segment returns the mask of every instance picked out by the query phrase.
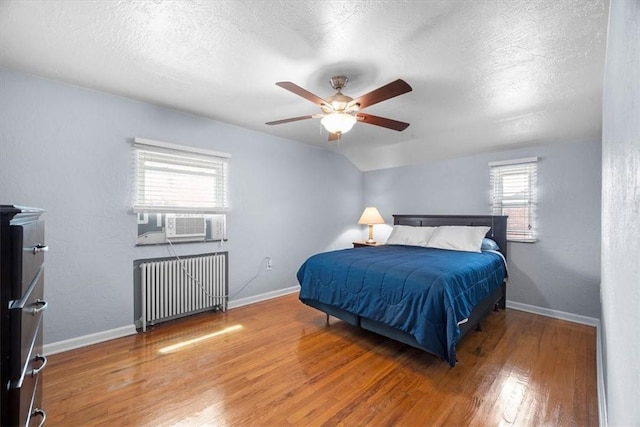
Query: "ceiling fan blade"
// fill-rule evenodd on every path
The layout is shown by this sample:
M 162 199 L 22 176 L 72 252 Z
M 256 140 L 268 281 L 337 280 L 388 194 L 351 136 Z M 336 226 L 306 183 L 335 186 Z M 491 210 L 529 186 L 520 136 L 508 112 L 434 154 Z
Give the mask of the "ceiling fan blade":
M 386 118 L 364 113 L 358 113 L 356 117 L 357 117 L 358 121 L 365 123 L 379 126 L 398 131 L 402 131 L 408 127 L 409 123 L 397 121 L 392 119 Z
M 319 115 L 316 114 L 312 115 L 308 115 L 278 120 L 264 123 L 270 125 L 275 125 L 292 122 L 309 119 L 314 118 L 315 118 Z
M 287 90 L 308 100 L 317 105 L 321 106 L 325 105 L 330 106 L 328 102 L 312 93 L 291 82 L 278 82 L 275 84 Z
M 359 108 L 362 109 L 375 104 L 411 91 L 412 91 L 411 86 L 402 79 L 398 79 L 386 85 L 372 91 L 355 99 L 349 103 L 349 106 L 359 104 Z
M 341 134 L 337 133 L 329 133 L 328 137 L 328 141 L 333 141 L 342 139 L 341 138 Z

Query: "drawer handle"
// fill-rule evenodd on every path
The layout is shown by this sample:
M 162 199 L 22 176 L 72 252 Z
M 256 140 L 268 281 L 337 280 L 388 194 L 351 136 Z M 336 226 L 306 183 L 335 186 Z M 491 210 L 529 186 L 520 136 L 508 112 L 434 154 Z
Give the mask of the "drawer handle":
M 46 413 L 43 409 L 39 408 L 34 408 L 33 412 L 31 413 L 31 417 L 40 416 L 42 419 L 38 427 L 41 427 L 45 425 L 46 419 L 47 418 Z
M 42 244 L 38 244 L 33 247 L 33 251 L 32 252 L 34 255 L 40 252 L 46 252 L 50 249 L 49 248 L 47 245 Z
M 48 361 L 47 357 L 43 355 L 37 354 L 34 360 L 43 362 L 42 363 L 42 364 L 39 368 L 33 369 L 30 373 L 31 376 L 34 377 L 40 373 L 46 366 L 48 362 Z
M 49 303 L 43 300 L 37 299 L 33 304 L 33 305 L 37 305 L 39 306 L 32 309 L 31 310 L 31 314 L 34 316 L 39 313 L 47 309 Z

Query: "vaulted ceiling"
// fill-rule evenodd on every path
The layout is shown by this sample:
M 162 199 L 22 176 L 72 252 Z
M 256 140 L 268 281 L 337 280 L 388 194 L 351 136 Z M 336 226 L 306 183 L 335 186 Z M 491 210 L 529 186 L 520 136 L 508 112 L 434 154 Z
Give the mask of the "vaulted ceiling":
M 341 1 L 273 1 L 141 0 L 131 1 L 1 0 L 0 5 L 0 66 L 179 109 L 242 127 L 341 152 L 363 171 L 494 150 L 601 137 L 601 92 L 605 54 L 608 7 L 607 0 Z M 360 122 L 339 141 L 329 142 L 317 118 L 268 127 L 264 122 L 291 117 L 320 113 L 320 107 L 273 84 L 279 81 L 291 81 L 324 99 L 334 94 L 328 78 L 344 74 L 350 79 L 343 92 L 354 98 L 399 78 L 411 84 L 413 91 L 367 108 L 364 112 L 411 123 L 402 133 Z

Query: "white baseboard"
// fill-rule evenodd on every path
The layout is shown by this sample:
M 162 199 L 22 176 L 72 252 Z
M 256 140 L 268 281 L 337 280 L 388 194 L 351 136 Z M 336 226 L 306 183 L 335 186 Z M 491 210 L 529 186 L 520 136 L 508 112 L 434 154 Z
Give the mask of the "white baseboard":
M 540 307 L 507 300 L 506 305 L 507 308 L 528 312 L 558 319 L 595 327 L 596 329 L 596 366 L 597 386 L 599 425 L 601 427 L 607 427 L 606 398 L 605 382 L 604 379 L 603 353 L 601 328 L 599 319 Z
M 528 312 L 571 322 L 597 327 L 600 323 L 599 319 L 581 315 L 561 311 L 535 306 L 512 301 L 506 300 L 506 307 L 508 308 Z
M 135 325 L 131 325 L 69 339 L 48 344 L 43 345 L 43 354 L 50 355 L 79 348 L 130 335 L 137 333 Z M 287 288 L 229 302 L 229 309 L 237 308 L 243 306 L 298 292 L 300 288 L 299 285 Z
M 136 334 L 136 329 L 132 323 L 131 325 L 87 335 L 43 345 L 43 351 L 45 355 L 49 355 L 71 350 L 126 336 Z
M 599 410 L 599 427 L 607 427 L 608 423 L 607 418 L 606 397 L 606 393 L 604 377 L 603 344 L 600 324 L 598 324 L 596 333 L 597 335 L 596 352 L 597 374 L 597 387 Z
M 229 302 L 228 307 L 230 309 L 236 308 L 255 303 L 264 301 L 286 295 L 298 292 L 300 289 L 300 285 L 269 292 L 262 294 L 254 296 L 232 301 Z

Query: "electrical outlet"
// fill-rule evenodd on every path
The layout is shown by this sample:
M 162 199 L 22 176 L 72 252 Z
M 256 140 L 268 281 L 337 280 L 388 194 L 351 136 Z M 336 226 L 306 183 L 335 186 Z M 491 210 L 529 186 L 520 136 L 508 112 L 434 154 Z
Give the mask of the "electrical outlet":
M 272 261 L 271 257 L 266 257 L 266 269 L 267 271 L 271 271 L 272 269 Z

